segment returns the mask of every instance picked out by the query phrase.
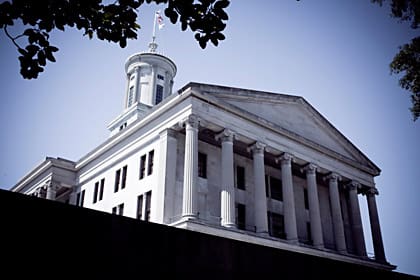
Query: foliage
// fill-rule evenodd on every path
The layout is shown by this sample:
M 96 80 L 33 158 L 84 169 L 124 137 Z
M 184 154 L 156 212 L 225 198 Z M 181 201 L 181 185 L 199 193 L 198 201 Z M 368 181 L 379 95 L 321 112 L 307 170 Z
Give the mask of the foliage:
M 43 72 L 47 62 L 55 62 L 54 53 L 60 50 L 55 46 L 50 45 L 50 33 L 54 30 L 64 31 L 66 27 L 82 30 L 91 40 L 94 35 L 101 40 L 117 43 L 124 49 L 128 39 L 137 39 L 137 31 L 140 27 L 137 23 L 137 10 L 142 4 L 154 2 L 157 4 L 166 3 L 165 15 L 175 24 L 179 19 L 183 32 L 189 27 L 195 33 L 195 37 L 203 50 L 210 40 L 216 47 L 220 41 L 226 39 L 222 32 L 226 26 L 224 22 L 229 18 L 225 10 L 229 4 L 229 0 L 118 0 L 110 4 L 103 4 L 101 0 L 10 0 L 0 4 L 0 26 L 16 47 L 20 54 L 19 59 L 21 68 L 20 73 L 25 79 L 33 79 L 38 77 L 39 73 Z M 8 32 L 8 27 L 15 25 L 19 19 L 27 28 L 19 35 L 13 36 Z M 26 37 L 26 47 L 21 47 L 20 43 Z
M 405 72 L 405 73 L 399 82 L 401 87 L 411 92 L 411 96 L 412 106 L 410 109 L 412 113 L 414 121 L 417 120 L 420 115 L 420 37 L 416 37 L 410 43 L 405 45 L 401 47 L 399 52 L 394 58 L 390 66 L 392 73 L 399 74 L 397 73 Z
M 391 73 L 398 74 L 403 74 L 402 78 L 398 81 L 401 87 L 411 92 L 412 107 L 409 109 L 412 113 L 413 119 L 415 121 L 419 118 L 420 114 L 420 37 L 415 37 L 411 42 L 400 47 L 400 51 L 395 56 L 390 65 Z M 411 22 L 410 26 L 414 29 L 418 29 L 420 22 L 420 0 L 391 0 L 391 16 L 399 19 L 402 21 L 407 21 Z M 372 0 L 370 1 L 382 5 L 384 0 Z

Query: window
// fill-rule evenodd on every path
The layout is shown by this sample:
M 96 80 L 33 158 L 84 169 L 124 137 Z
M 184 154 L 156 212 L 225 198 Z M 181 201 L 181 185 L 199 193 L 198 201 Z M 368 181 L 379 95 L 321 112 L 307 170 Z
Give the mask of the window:
M 104 186 L 105 182 L 105 178 L 103 178 L 102 180 L 101 178 L 100 184 L 99 199 L 100 200 L 104 199 L 103 198 Z
M 147 175 L 151 175 L 153 171 L 154 155 L 154 150 L 153 150 L 149 152 L 148 161 L 148 166 Z
M 283 215 L 275 213 L 268 211 L 270 212 L 267 212 L 268 217 L 268 221 L 269 235 L 271 236 L 280 238 L 284 239 L 286 238 L 284 230 L 284 220 Z
M 76 201 L 76 206 L 80 206 L 81 195 L 80 191 L 78 194 L 77 192 Z
M 308 192 L 306 188 L 304 188 L 304 203 L 305 209 L 309 209 L 308 194 Z
M 159 74 L 157 75 L 157 79 L 162 80 L 164 80 L 164 76 L 163 76 Z
M 79 206 L 83 207 L 84 205 L 85 190 L 84 189 L 81 193 L 80 200 L 80 205 Z
M 159 104 L 161 102 L 163 98 L 163 86 L 160 85 L 156 85 L 156 92 L 155 101 L 155 105 Z
M 119 205 L 118 206 L 118 215 L 121 215 L 122 216 L 124 212 L 124 204 L 123 203 Z
M 120 131 L 127 127 L 127 122 L 126 122 L 120 126 L 119 129 Z
M 132 80 L 136 77 L 135 76 L 133 73 L 130 78 L 130 80 Z
M 118 192 L 119 188 L 120 180 L 121 169 L 118 169 L 116 172 L 115 177 L 114 191 L 115 192 L 113 193 Z
M 93 202 L 94 203 L 96 203 L 98 199 L 99 183 L 100 182 L 96 182 L 94 186 Z
M 149 221 L 150 220 L 151 210 L 151 198 L 152 192 L 150 191 L 146 193 L 145 211 L 145 221 Z
M 270 197 L 269 181 L 269 176 L 267 175 L 265 175 L 265 183 L 266 197 Z
M 122 172 L 122 176 L 121 189 L 124 189 L 126 185 L 127 169 L 127 165 L 123 167 Z
M 236 176 L 237 188 L 243 190 L 245 190 L 245 168 L 241 166 L 237 166 L 236 169 Z
M 276 178 L 272 177 L 270 177 L 270 182 L 271 198 L 274 199 L 282 201 L 283 200 L 282 189 L 282 181 Z
M 138 197 L 137 206 L 137 219 L 140 219 L 140 221 L 143 217 L 142 212 L 143 214 L 143 195 L 139 195 Z
M 129 88 L 128 103 L 128 107 L 130 107 L 134 102 L 134 86 L 132 86 Z
M 202 178 L 207 178 L 207 155 L 199 152 L 198 155 L 198 176 Z
M 270 197 L 270 198 L 282 201 L 283 200 L 282 187 L 282 182 L 280 179 L 267 175 L 265 176 L 266 192 L 266 197 Z
M 247 229 L 246 228 L 246 209 L 244 204 L 237 203 L 236 206 L 236 220 L 237 228 L 243 230 Z
M 121 215 L 122 217 L 124 210 L 124 205 L 123 203 L 117 206 L 112 208 L 112 214 Z
M 146 155 L 142 155 L 140 159 L 140 168 L 139 179 L 143 179 L 145 176 L 145 169 L 146 159 Z

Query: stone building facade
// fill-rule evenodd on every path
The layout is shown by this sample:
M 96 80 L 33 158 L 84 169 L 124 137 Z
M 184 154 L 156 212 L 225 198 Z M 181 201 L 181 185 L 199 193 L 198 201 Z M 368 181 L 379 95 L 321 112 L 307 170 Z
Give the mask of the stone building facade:
M 60 158 L 48 158 L 13 186 L 14 191 L 106 212 L 268 246 L 391 270 L 396 267 L 386 261 L 375 198 L 378 193 L 373 177 L 380 175 L 380 169 L 318 112 L 303 97 L 191 82 L 176 92 L 171 91 L 177 68 L 169 58 L 152 51 L 132 55 L 126 62 L 127 86 L 124 111 L 109 126 L 110 138 L 76 162 Z M 359 202 L 359 196 L 365 196 L 368 205 L 374 252 L 374 258 L 367 256 Z

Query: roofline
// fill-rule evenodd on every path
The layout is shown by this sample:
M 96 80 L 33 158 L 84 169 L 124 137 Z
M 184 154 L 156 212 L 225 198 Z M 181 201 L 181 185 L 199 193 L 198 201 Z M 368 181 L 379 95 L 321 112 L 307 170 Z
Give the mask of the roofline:
M 46 157 L 46 159 L 39 164 L 16 183 L 10 190 L 10 191 L 17 192 L 24 188 L 28 182 L 32 181 L 35 178 L 41 174 L 46 170 L 51 167 L 57 167 L 65 169 L 72 171 L 76 171 L 75 167 L 75 162 L 74 162 L 70 160 L 59 157 L 57 158 L 50 157 Z M 68 166 L 65 164 L 69 164 L 74 166 Z M 65 162 L 64 164 L 62 163 Z
M 198 82 L 190 82 L 180 90 L 178 92 L 186 90 L 194 87 L 200 90 L 204 87 L 217 88 L 226 91 L 231 91 L 236 90 L 245 91 L 250 93 L 254 95 L 263 93 L 269 95 L 273 95 L 279 97 L 291 98 L 293 100 L 299 100 L 305 105 L 309 107 L 311 111 L 315 112 L 315 114 L 323 120 L 332 130 L 340 135 L 348 144 L 352 146 L 359 155 L 365 159 L 368 163 L 372 165 L 373 169 L 373 176 L 377 176 L 381 174 L 381 169 L 372 161 L 356 146 L 344 135 L 337 129 L 318 111 L 304 98 L 300 96 L 291 95 L 257 90 L 229 87 L 217 85 L 197 83 Z M 289 138 L 300 141 L 293 136 L 297 136 L 304 139 L 311 144 L 339 155 L 345 158 L 345 156 L 340 154 L 314 142 L 300 135 L 286 129 L 282 128 L 286 133 L 290 133 L 292 137 Z
M 268 120 L 266 126 L 292 139 L 321 152 L 324 152 L 333 157 L 368 173 L 374 176 L 378 176 L 381 170 L 349 140 L 340 132 L 307 101 L 303 97 L 278 93 L 231 87 L 193 82 L 189 82 L 175 93 L 171 94 L 168 98 L 164 99 L 162 103 L 152 108 L 150 112 L 143 118 L 135 122 L 124 130 L 108 139 L 90 152 L 78 160 L 75 164 L 76 169 L 81 168 L 92 161 L 97 156 L 108 150 L 128 137 L 144 125 L 161 115 L 161 113 L 178 104 L 190 96 L 211 101 L 215 105 L 221 107 L 221 104 L 218 104 L 207 94 L 200 93 L 200 88 L 203 89 L 204 87 L 217 88 L 226 91 L 244 91 L 252 94 L 261 93 L 289 98 L 295 101 L 299 100 L 309 107 L 313 111 L 324 121 L 347 142 L 364 158 L 375 168 L 373 170 L 364 165 L 357 164 L 357 161 L 350 159 L 341 154 L 329 149 L 302 136 L 279 126 L 275 126 Z M 241 113 L 246 112 L 249 116 L 250 113 L 230 104 L 226 103 L 222 106 L 232 111 L 234 107 L 237 110 L 241 110 Z M 248 115 L 247 119 L 252 121 Z M 196 91 L 192 89 L 199 89 Z

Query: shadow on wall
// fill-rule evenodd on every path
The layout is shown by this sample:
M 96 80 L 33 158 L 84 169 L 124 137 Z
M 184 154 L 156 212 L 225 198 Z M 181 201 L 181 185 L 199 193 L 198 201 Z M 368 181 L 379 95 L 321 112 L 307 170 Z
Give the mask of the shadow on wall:
M 0 263 L 2 275 L 12 275 L 13 280 L 28 276 L 34 279 L 38 277 L 45 279 L 69 278 L 78 279 L 90 277 L 94 279 L 125 279 L 140 278 L 149 275 L 156 279 L 167 276 L 185 279 L 247 279 L 255 276 L 262 277 L 267 276 L 285 279 L 339 279 L 345 276 L 349 278 L 380 279 L 420 279 L 420 278 L 400 273 L 380 270 L 282 250 L 265 247 L 156 224 L 146 222 L 19 194 L 0 190 L 0 219 L 1 223 L 0 236 L 2 261 Z

